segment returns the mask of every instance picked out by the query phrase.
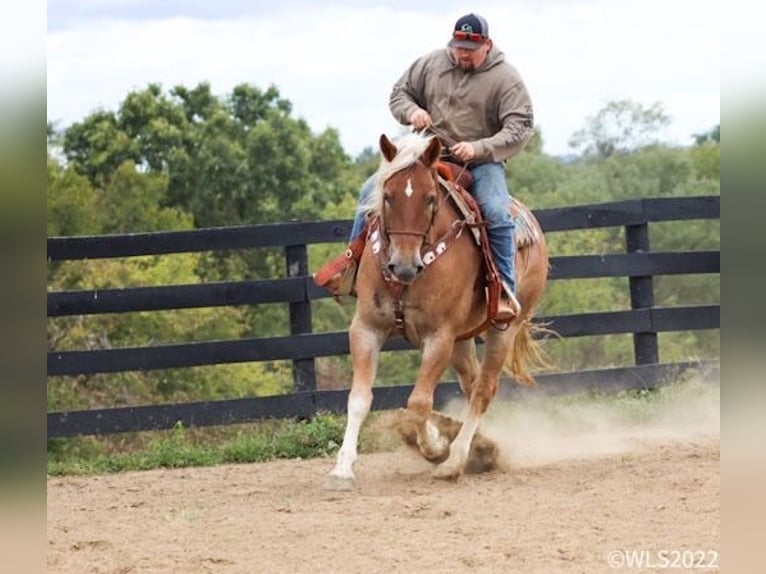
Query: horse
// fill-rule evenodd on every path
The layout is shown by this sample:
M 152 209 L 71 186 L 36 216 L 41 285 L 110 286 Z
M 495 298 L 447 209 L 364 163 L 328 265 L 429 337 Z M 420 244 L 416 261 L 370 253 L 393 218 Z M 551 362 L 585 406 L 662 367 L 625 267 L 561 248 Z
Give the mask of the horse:
M 335 465 L 326 478 L 325 488 L 332 490 L 351 490 L 355 487 L 354 466 L 360 429 L 372 405 L 372 389 L 382 346 L 391 336 L 402 335 L 421 349 L 421 363 L 415 384 L 408 398 L 405 413 L 415 427 L 415 442 L 425 459 L 437 463 L 432 473 L 436 478 L 457 479 L 463 472 L 481 419 L 497 391 L 501 372 L 506 367 L 520 383 L 534 384 L 528 369 L 543 356 L 532 335 L 535 327 L 531 319 L 544 290 L 548 273 L 547 243 L 538 222 L 526 207 L 515 201 L 527 228 L 519 232 L 518 225 L 515 255 L 518 298 L 523 310 L 506 326 L 487 323 L 487 302 L 484 277 L 484 261 L 472 233 L 458 231 L 464 219 L 440 186 L 438 169 L 442 143 L 437 138 L 412 132 L 393 143 L 384 133 L 380 137 L 381 164 L 376 174 L 376 185 L 366 204 L 359 208 L 367 210 L 368 224 L 373 223 L 358 266 L 356 283 L 357 303 L 349 331 L 353 378 L 347 404 L 347 423 Z M 433 393 L 441 376 L 450 363 L 457 374 L 460 387 L 469 405 L 465 421 L 453 435 L 442 433 L 434 419 Z M 483 359 L 479 363 L 474 336 L 462 336 L 487 324 Z

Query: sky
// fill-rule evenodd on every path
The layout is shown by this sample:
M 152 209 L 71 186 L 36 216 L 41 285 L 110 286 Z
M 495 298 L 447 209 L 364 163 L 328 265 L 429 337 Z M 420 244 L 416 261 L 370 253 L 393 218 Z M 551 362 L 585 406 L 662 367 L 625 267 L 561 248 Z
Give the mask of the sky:
M 316 134 L 329 127 L 337 129 L 346 152 L 353 156 L 376 144 L 379 134 L 397 135 L 402 131 L 388 111 L 388 98 L 392 85 L 417 57 L 446 45 L 457 18 L 473 10 L 488 19 L 492 39 L 523 77 L 533 101 L 536 123 L 542 131 L 545 152 L 556 155 L 571 153 L 569 138 L 610 101 L 627 99 L 649 107 L 659 101 L 672 121 L 661 137 L 670 144 L 691 145 L 694 135 L 720 124 L 721 58 L 719 2 L 700 0 L 495 0 L 471 3 L 451 1 L 282 0 L 278 2 L 171 0 L 49 0 L 47 4 L 47 118 L 62 129 L 98 109 L 115 110 L 128 93 L 158 82 L 166 91 L 179 84 L 190 88 L 207 81 L 216 95 L 227 96 L 235 85 L 247 83 L 265 90 L 272 83 L 293 105 L 293 116 L 305 119 Z

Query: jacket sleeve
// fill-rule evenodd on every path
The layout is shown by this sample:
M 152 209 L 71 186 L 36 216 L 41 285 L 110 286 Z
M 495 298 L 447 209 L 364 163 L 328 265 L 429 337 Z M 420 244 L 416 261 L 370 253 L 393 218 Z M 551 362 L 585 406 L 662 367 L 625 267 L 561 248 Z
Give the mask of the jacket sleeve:
M 491 137 L 481 139 L 474 143 L 477 160 L 486 161 L 502 162 L 522 151 L 533 134 L 534 128 L 534 120 L 532 103 L 528 91 L 520 78 L 516 77 L 516 81 L 509 82 L 509 86 L 503 89 L 498 100 L 498 118 L 502 128 Z
M 422 57 L 415 61 L 395 83 L 389 98 L 389 107 L 392 114 L 397 121 L 404 125 L 410 125 L 409 119 L 412 113 L 418 109 L 428 109 L 425 100 L 426 58 Z

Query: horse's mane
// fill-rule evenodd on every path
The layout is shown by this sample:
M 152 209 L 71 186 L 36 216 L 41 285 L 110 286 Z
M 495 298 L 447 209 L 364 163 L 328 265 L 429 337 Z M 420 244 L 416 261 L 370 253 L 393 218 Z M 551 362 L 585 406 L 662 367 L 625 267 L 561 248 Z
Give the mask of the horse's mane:
M 405 135 L 393 142 L 397 149 L 395 157 L 389 162 L 385 157 L 381 157 L 381 161 L 375 176 L 375 186 L 368 198 L 359 206 L 359 210 L 367 214 L 376 215 L 382 211 L 383 187 L 386 181 L 394 174 L 416 163 L 428 146 L 433 136 L 426 135 L 421 132 L 413 132 Z

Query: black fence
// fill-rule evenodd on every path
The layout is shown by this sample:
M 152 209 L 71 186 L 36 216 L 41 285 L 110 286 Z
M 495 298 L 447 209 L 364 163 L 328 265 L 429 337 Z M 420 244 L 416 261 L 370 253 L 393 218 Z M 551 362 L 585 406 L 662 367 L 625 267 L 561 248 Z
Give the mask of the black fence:
M 203 342 L 146 347 L 60 352 L 53 350 L 47 356 L 47 376 L 93 374 L 270 360 L 292 360 L 294 393 L 281 396 L 47 413 L 48 437 L 56 437 L 172 428 L 179 421 L 188 426 L 232 424 L 265 418 L 309 417 L 320 411 L 344 412 L 347 391 L 316 391 L 315 357 L 349 354 L 347 332 L 313 333 L 311 301 L 330 296 L 313 283 L 308 268 L 307 245 L 345 241 L 350 231 L 350 219 L 325 222 L 299 222 L 186 231 L 86 237 L 55 237 L 47 239 L 48 262 L 71 260 L 272 247 L 284 248 L 287 277 L 279 279 L 102 290 L 48 292 L 47 317 L 274 303 L 289 304 L 291 336 Z M 720 251 L 651 252 L 649 238 L 649 223 L 720 218 L 720 196 L 644 199 L 534 211 L 546 233 L 605 227 L 624 227 L 626 253 L 551 257 L 551 280 L 609 277 L 629 277 L 631 310 L 542 317 L 562 337 L 633 333 L 635 363 L 634 367 L 539 375 L 538 388 L 566 392 L 588 388 L 611 389 L 652 388 L 692 367 L 715 377 L 719 363 L 660 363 L 658 332 L 720 329 L 720 305 L 692 305 L 657 308 L 654 301 L 653 277 L 659 275 L 720 273 Z M 376 387 L 373 409 L 395 408 L 404 405 L 412 385 Z M 461 392 L 455 381 L 439 384 L 435 400 L 437 407 Z M 393 338 L 383 350 L 413 349 L 407 341 Z M 520 391 L 512 384 L 503 384 L 500 395 L 511 396 Z

